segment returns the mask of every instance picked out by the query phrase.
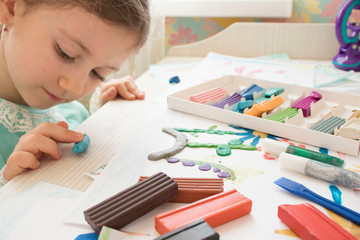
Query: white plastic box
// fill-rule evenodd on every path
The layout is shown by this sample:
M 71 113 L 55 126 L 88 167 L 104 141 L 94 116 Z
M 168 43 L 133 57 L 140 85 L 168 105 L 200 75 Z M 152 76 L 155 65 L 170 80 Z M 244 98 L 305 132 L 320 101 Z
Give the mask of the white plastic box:
M 332 114 L 347 119 L 356 110 L 360 110 L 360 96 L 333 92 L 323 90 L 280 83 L 236 76 L 227 76 L 225 77 L 213 80 L 191 87 L 168 96 L 167 100 L 169 108 L 207 118 L 235 125 L 260 131 L 318 147 L 321 147 L 355 156 L 359 154 L 360 141 L 325 133 L 320 132 L 308 129 L 313 125 L 323 119 L 325 115 Z M 236 91 L 244 89 L 254 83 L 263 88 L 280 87 L 286 89 L 281 95 L 285 102 L 279 108 L 285 109 L 295 102 L 302 98 L 309 96 L 312 90 L 322 94 L 322 99 L 311 106 L 311 116 L 306 118 L 303 117 L 300 111 L 298 115 L 290 119 L 284 123 L 268 120 L 263 118 L 266 114 L 261 117 L 255 117 L 239 113 L 232 111 L 190 101 L 191 96 L 220 86 L 227 91 L 230 95 Z M 281 109 L 276 109 L 275 112 Z

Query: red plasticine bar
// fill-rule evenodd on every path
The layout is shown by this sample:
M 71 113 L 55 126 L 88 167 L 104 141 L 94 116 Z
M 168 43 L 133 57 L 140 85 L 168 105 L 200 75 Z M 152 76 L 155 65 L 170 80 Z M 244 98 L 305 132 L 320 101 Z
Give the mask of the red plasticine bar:
M 305 204 L 291 205 L 283 204 L 278 207 L 278 217 L 302 239 L 305 240 L 347 240 L 355 240 L 357 239 L 338 224 L 312 205 L 307 203 L 303 203 Z
M 192 95 L 190 98 L 190 102 L 191 101 L 199 103 L 204 104 L 208 102 L 215 102 L 223 99 L 228 96 L 228 94 L 224 89 L 220 87 L 216 87 L 207 91 Z
M 178 185 L 178 195 L 169 202 L 192 203 L 201 199 L 220 193 L 224 191 L 223 187 L 224 183 L 223 179 L 215 178 L 172 178 Z M 149 177 L 141 176 L 139 182 Z
M 250 213 L 252 206 L 252 201 L 243 195 L 236 191 L 236 188 L 228 191 L 212 196 L 173 210 L 155 216 L 155 227 L 159 234 L 163 234 L 186 225 L 199 219 L 204 219 L 211 227 L 215 227 Z

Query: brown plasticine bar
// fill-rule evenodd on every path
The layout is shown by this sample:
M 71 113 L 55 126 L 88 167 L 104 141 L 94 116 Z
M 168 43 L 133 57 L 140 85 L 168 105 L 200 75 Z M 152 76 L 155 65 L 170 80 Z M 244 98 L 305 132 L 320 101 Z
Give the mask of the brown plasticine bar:
M 176 182 L 164 173 L 160 172 L 151 176 L 147 179 L 132 186 L 109 198 L 84 211 L 85 219 L 98 235 L 100 232 L 103 225 L 118 230 L 164 203 L 174 198 L 178 192 L 178 187 Z
M 220 193 L 224 191 L 223 187 L 224 183 L 223 179 L 213 178 L 172 178 L 178 185 L 178 195 L 169 202 L 191 203 L 210 196 Z M 144 180 L 149 177 L 144 176 L 140 176 L 139 182 Z

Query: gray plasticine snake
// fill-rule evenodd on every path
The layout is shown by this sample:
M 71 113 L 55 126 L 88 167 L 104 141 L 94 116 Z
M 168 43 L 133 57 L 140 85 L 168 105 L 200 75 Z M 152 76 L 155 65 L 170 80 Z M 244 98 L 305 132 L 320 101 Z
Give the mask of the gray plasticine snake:
M 176 138 L 176 142 L 175 142 L 174 146 L 168 149 L 149 154 L 148 157 L 149 160 L 159 160 L 168 157 L 170 157 L 182 151 L 187 145 L 188 140 L 186 136 L 182 133 L 172 128 L 163 128 L 162 131 Z

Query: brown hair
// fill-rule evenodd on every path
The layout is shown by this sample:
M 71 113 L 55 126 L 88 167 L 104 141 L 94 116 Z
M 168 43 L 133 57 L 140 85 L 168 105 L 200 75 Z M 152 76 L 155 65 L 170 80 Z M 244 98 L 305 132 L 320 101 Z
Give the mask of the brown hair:
M 28 11 L 41 5 L 43 6 L 58 7 L 71 7 L 76 6 L 81 7 L 87 11 L 112 24 L 120 25 L 139 34 L 139 39 L 138 43 L 139 49 L 146 42 L 149 31 L 150 20 L 150 16 L 148 0 L 23 0 Z

